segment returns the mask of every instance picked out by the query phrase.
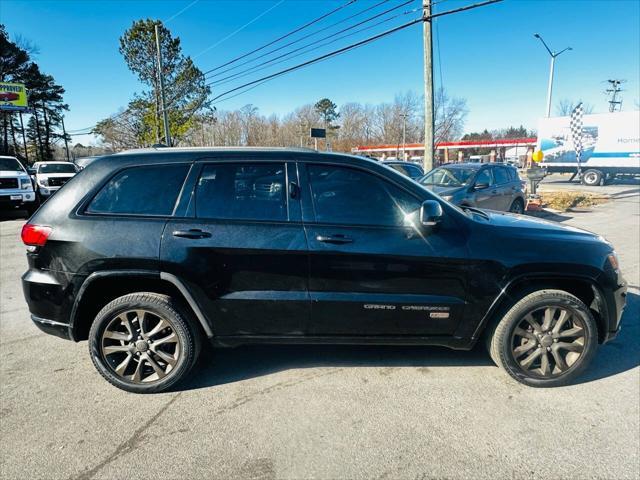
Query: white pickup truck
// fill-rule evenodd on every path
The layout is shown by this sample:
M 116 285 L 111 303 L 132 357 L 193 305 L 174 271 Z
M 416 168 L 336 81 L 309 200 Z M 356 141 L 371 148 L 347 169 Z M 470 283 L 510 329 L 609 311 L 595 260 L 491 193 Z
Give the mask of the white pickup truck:
M 0 210 L 17 209 L 25 209 L 30 216 L 37 208 L 36 195 L 34 191 L 32 181 L 27 171 L 17 158 L 9 156 L 0 156 Z

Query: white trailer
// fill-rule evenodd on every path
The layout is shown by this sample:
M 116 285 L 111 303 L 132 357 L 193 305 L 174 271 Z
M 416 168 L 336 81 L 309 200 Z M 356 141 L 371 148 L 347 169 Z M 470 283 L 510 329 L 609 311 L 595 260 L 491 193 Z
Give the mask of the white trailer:
M 580 165 L 582 173 L 582 183 L 589 185 L 601 185 L 617 176 L 629 175 L 640 176 L 640 111 L 583 115 L 582 153 Z M 548 172 L 577 173 L 578 164 L 569 124 L 570 116 L 539 119 L 537 148 L 544 153 L 541 165 Z

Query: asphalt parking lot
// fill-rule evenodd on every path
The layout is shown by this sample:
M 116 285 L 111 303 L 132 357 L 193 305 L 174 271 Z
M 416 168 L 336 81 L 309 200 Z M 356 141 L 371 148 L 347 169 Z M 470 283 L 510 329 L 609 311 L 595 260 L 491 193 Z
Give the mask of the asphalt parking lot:
M 206 353 L 190 381 L 175 392 L 149 396 L 130 395 L 111 386 L 93 369 L 85 343 L 75 344 L 43 334 L 30 323 L 19 280 L 27 265 L 19 234 L 24 218 L 0 220 L 0 477 L 4 479 L 45 478 L 81 479 L 116 478 L 271 479 L 276 478 L 479 479 L 509 478 L 638 479 L 640 475 L 640 188 L 636 183 L 604 187 L 613 199 L 589 212 L 558 214 L 556 220 L 600 233 L 615 244 L 624 274 L 631 286 L 620 337 L 600 349 L 593 364 L 576 385 L 553 389 L 532 389 L 516 383 L 492 364 L 483 348 L 461 353 L 433 347 L 255 346 Z

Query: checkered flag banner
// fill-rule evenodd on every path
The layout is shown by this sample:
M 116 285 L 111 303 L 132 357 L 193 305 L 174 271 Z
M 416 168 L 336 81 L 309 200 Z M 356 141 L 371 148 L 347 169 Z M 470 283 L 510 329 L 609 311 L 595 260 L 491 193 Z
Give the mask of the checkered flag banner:
M 570 127 L 572 138 L 577 160 L 579 167 L 581 160 L 581 156 L 583 148 L 582 144 L 583 122 L 583 115 L 584 111 L 582 102 L 580 102 L 573 110 L 571 114 Z

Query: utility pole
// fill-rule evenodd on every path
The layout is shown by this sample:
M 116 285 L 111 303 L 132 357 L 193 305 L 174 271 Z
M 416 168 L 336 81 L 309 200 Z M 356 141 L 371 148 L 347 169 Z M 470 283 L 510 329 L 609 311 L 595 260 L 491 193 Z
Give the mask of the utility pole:
M 68 145 L 67 136 L 64 121 L 64 116 L 61 116 L 61 123 L 63 131 L 63 136 L 65 145 L 67 162 L 70 162 L 69 148 Z
M 572 48 L 568 47 L 558 52 L 552 51 L 548 46 L 542 37 L 537 33 L 533 35 L 540 40 L 551 57 L 549 79 L 547 96 L 546 117 L 549 118 L 551 111 L 551 105 L 552 93 L 554 74 L 555 60 L 559 55 L 568 50 L 572 50 Z
M 402 160 L 405 161 L 406 159 L 406 152 L 405 154 L 406 146 L 406 122 L 408 115 L 406 114 L 400 114 L 403 120 L 402 137 Z
M 160 36 L 159 31 L 159 25 L 155 24 L 155 30 L 157 53 L 158 81 L 160 89 L 160 98 L 163 117 L 165 136 L 165 141 L 167 146 L 171 146 L 172 144 L 170 133 L 167 111 L 166 110 L 164 90 L 164 81 L 162 60 Z
M 36 132 L 37 138 L 37 143 L 38 143 L 36 151 L 36 162 L 38 159 L 38 151 L 40 155 L 39 159 L 44 161 L 44 153 L 40 128 L 39 120 L 36 107 L 33 107 L 32 111 L 35 121 Z
M 424 126 L 425 131 L 424 140 L 425 147 L 424 152 L 423 166 L 426 173 L 433 169 L 434 139 L 434 96 L 433 92 L 432 41 L 431 0 L 423 0 L 423 39 L 424 61 L 424 101 L 425 105 Z
M 19 112 L 19 116 L 21 128 L 23 143 L 25 155 L 25 158 L 28 164 L 29 159 L 28 156 L 28 151 L 26 139 L 24 126 L 22 112 Z
M 611 96 L 610 100 L 608 101 L 609 105 L 609 112 L 621 111 L 622 100 L 618 98 L 618 94 L 623 90 L 619 87 L 625 80 L 614 79 L 610 79 L 606 81 L 612 86 L 605 92 Z

